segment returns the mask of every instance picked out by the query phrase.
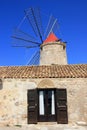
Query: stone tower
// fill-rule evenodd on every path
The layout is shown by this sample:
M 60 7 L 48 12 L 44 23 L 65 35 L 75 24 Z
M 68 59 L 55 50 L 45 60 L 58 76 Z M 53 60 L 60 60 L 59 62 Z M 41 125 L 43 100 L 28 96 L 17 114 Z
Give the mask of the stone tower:
M 66 65 L 67 63 L 66 51 L 66 47 L 65 43 L 59 40 L 54 34 L 55 33 L 50 33 L 50 34 L 47 38 L 43 43 L 41 46 L 40 57 L 40 65 L 54 65 L 52 64 Z

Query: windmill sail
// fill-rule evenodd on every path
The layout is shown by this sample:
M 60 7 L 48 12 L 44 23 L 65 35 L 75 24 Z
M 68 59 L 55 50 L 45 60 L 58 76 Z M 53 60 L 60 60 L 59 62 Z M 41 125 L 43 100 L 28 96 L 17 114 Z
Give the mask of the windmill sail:
M 31 24 L 32 28 L 36 35 L 37 36 L 40 38 L 41 42 L 43 42 L 43 37 L 42 39 L 43 33 L 42 24 L 41 19 L 40 12 L 39 8 L 30 8 L 26 10 L 25 9 L 25 14 L 27 18 L 28 19 L 30 24 Z
M 27 48 L 32 47 L 36 47 L 40 46 L 41 43 L 37 42 L 37 39 L 36 39 L 32 36 L 26 33 L 19 29 L 15 29 L 14 34 L 12 37 L 13 39 L 14 47 L 29 47 Z
M 27 65 L 39 65 L 40 59 L 40 51 L 36 51 L 29 61 L 28 61 Z
M 58 23 L 56 18 L 54 18 L 51 14 L 46 30 L 45 34 L 45 38 L 44 40 L 44 35 L 42 23 L 41 17 L 40 10 L 39 8 L 31 8 L 33 7 L 30 8 L 25 10 L 25 15 L 23 19 L 19 25 L 18 28 L 17 27 L 14 31 L 13 37 L 12 35 L 13 43 L 13 47 L 20 47 L 18 48 L 22 47 L 30 49 L 34 49 L 34 53 L 35 52 L 31 59 L 29 59 L 29 63 L 28 61 L 27 65 L 39 65 L 40 53 L 40 48 L 41 44 L 45 43 L 50 40 L 48 39 L 51 38 L 47 36 L 53 33 L 51 32 L 55 33 L 58 29 Z M 32 34 L 32 30 L 33 30 L 33 37 L 32 35 L 25 32 L 20 29 L 21 26 L 24 21 L 24 20 L 28 20 L 29 24 L 30 22 L 31 27 L 30 29 L 32 29 L 31 31 L 30 30 L 28 31 L 31 32 Z M 52 34 L 51 36 L 53 36 Z
M 55 18 L 51 15 L 49 19 L 49 21 L 46 29 L 45 36 L 45 37 L 49 37 L 48 36 L 51 32 L 55 32 L 54 33 L 58 30 L 58 22 L 56 18 Z

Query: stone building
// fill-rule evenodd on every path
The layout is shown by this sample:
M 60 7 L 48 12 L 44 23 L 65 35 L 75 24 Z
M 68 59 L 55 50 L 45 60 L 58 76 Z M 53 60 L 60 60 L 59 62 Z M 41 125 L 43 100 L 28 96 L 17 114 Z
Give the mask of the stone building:
M 41 46 L 40 65 L 41 66 L 1 66 L 0 69 L 0 125 L 14 125 L 31 124 L 35 124 L 39 122 L 55 122 L 59 124 L 70 124 L 76 123 L 80 121 L 87 123 L 87 64 L 68 65 L 67 63 L 66 50 L 66 44 L 61 41 L 52 33 L 51 33 Z

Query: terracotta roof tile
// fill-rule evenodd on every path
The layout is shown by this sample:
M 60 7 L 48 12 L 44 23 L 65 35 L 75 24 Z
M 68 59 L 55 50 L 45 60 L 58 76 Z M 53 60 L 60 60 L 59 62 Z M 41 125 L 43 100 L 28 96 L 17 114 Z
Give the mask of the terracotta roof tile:
M 87 78 L 87 64 L 80 64 L 76 65 L 58 65 L 44 66 L 46 65 L 42 66 L 8 66 L 0 67 L 0 78 Z
M 43 43 L 45 43 L 54 42 L 58 40 L 58 39 L 54 33 L 52 32 L 51 32 Z

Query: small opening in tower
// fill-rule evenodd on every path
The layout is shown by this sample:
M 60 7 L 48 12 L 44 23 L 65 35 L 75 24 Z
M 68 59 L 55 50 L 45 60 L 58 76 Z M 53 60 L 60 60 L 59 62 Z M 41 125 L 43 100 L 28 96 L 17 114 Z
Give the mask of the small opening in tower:
M 0 81 L 0 90 L 3 89 L 3 86 L 1 78 Z
M 43 47 L 41 45 L 40 49 L 43 50 Z
M 65 50 L 65 46 L 63 46 L 63 50 Z

